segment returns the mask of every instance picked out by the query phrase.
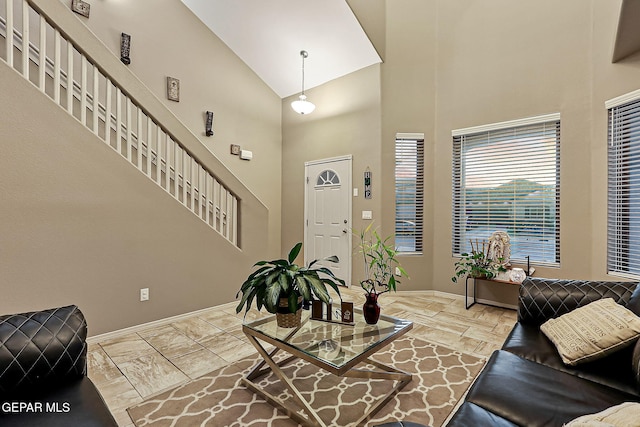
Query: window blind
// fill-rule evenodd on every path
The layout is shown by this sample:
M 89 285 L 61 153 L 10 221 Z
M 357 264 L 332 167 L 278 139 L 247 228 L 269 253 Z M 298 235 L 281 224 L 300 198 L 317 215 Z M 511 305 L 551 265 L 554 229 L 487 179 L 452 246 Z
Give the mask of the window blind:
M 395 194 L 396 198 L 395 221 L 395 244 L 398 251 L 405 253 L 422 252 L 423 246 L 423 205 L 424 193 L 423 189 L 424 179 L 424 138 L 410 137 L 405 138 L 397 136 L 395 146 Z
M 507 231 L 510 236 L 512 260 L 523 261 L 529 256 L 531 261 L 540 264 L 558 264 L 560 260 L 560 229 L 559 225 L 560 189 L 559 181 L 560 149 L 560 124 L 559 115 L 552 115 L 555 119 L 539 122 L 529 119 L 523 120 L 524 125 L 511 125 L 503 123 L 494 126 L 482 126 L 482 131 L 475 132 L 471 129 L 453 133 L 453 185 L 452 252 L 455 257 L 471 250 L 470 241 L 487 241 L 494 231 Z
M 607 253 L 608 271 L 615 274 L 630 275 L 637 278 L 640 274 L 640 100 L 636 100 L 609 108 L 608 143 L 608 230 Z

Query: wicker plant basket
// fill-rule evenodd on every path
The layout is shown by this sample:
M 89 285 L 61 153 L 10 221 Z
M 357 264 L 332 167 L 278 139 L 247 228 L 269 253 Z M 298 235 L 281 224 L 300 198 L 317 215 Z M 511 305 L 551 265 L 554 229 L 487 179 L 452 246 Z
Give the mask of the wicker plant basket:
M 281 298 L 279 302 L 279 307 L 284 309 L 282 313 L 280 312 L 276 313 L 276 319 L 278 327 L 287 328 L 295 328 L 300 326 L 301 322 L 301 317 L 302 311 L 300 307 L 295 313 L 288 312 L 288 300 L 285 298 Z M 298 300 L 299 306 L 302 301 L 302 296 Z

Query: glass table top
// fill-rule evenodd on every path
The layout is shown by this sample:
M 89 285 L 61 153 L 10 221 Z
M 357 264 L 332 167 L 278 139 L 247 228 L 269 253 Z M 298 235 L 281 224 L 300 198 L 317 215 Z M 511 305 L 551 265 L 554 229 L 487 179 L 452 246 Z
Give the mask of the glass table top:
M 245 332 L 259 339 L 265 339 L 280 348 L 301 352 L 311 358 L 339 369 L 352 362 L 362 360 L 366 356 L 374 352 L 376 347 L 382 347 L 411 329 L 414 324 L 410 321 L 389 316 L 381 315 L 377 325 L 369 325 L 365 322 L 361 310 L 355 309 L 355 321 L 353 325 L 327 322 L 311 319 L 309 310 L 302 310 L 302 325 L 298 328 L 282 328 L 277 326 L 275 316 L 271 316 L 249 323 L 244 324 Z

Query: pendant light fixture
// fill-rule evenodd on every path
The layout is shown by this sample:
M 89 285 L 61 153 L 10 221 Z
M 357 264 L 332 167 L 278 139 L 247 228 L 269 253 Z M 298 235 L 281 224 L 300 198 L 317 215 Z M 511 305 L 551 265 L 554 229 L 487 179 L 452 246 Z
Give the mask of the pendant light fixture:
M 291 105 L 294 111 L 302 115 L 311 113 L 315 110 L 315 105 L 309 101 L 304 93 L 304 61 L 308 56 L 307 51 L 303 50 L 299 52 L 302 59 L 302 91 L 300 96 L 298 100 L 292 102 Z

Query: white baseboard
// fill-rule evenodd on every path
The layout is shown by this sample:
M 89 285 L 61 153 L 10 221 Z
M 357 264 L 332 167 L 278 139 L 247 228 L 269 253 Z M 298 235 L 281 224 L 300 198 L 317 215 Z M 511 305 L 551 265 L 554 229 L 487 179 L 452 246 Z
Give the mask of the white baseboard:
M 145 329 L 162 326 L 168 324 L 196 315 L 209 311 L 211 307 L 202 309 L 154 321 L 121 329 L 93 336 L 87 338 L 87 343 L 89 344 L 117 338 L 130 334 L 138 332 Z

